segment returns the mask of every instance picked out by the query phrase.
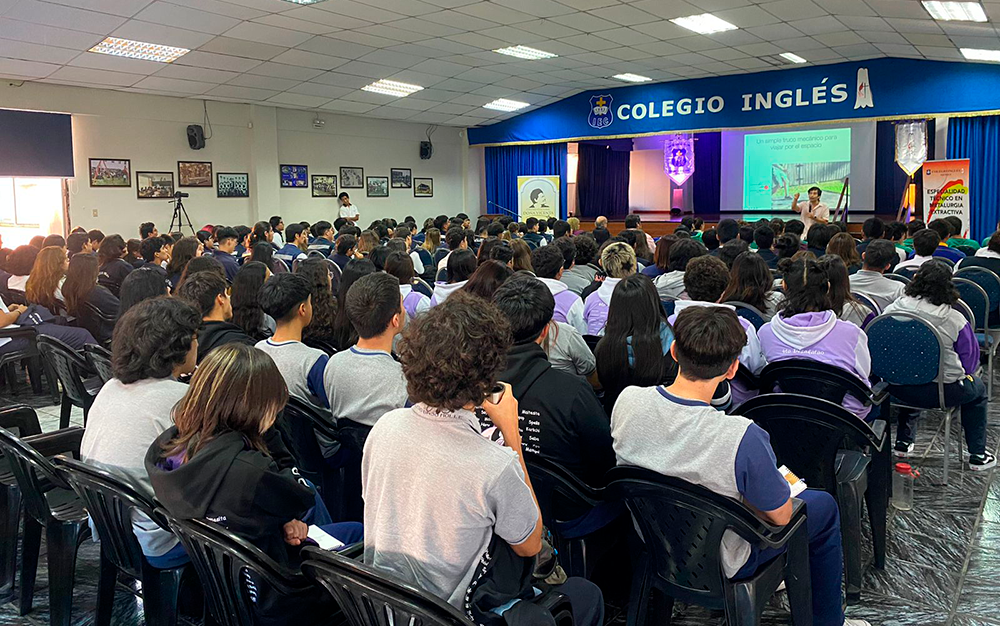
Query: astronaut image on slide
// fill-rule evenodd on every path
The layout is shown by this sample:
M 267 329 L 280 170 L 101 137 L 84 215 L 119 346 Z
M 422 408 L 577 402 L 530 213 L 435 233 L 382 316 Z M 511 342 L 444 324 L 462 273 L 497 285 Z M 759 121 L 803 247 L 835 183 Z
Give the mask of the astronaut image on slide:
M 771 172 L 771 204 L 773 210 L 778 211 L 786 208 L 796 194 L 806 197 L 809 187 L 817 186 L 824 192 L 839 195 L 843 189 L 844 181 L 850 174 L 850 160 L 841 162 L 795 163 L 772 163 Z

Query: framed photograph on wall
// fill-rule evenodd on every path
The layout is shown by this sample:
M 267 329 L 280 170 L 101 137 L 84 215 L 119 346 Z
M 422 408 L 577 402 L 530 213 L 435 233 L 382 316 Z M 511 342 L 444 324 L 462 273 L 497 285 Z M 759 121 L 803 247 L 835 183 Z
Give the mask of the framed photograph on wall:
M 136 172 L 137 190 L 137 197 L 140 199 L 158 199 L 169 198 L 174 195 L 174 172 L 140 172 Z
M 283 188 L 308 188 L 309 184 L 308 173 L 308 167 L 304 165 L 290 165 L 282 164 L 280 167 L 280 186 Z
M 131 187 L 131 172 L 130 159 L 111 159 L 89 158 L 90 187 Z
M 248 173 L 217 173 L 217 197 L 222 198 L 247 198 L 250 196 L 249 189 L 249 178 Z
M 178 161 L 178 183 L 180 187 L 211 187 L 213 183 L 212 166 L 212 162 L 190 162 Z
M 360 167 L 340 167 L 340 186 L 342 189 L 359 188 L 364 188 L 365 179 L 364 178 L 364 169 Z
M 337 176 L 333 175 L 311 175 L 312 197 L 337 197 L 338 193 Z
M 390 174 L 392 188 L 411 188 L 412 184 L 412 174 L 410 169 L 406 168 L 392 168 Z
M 371 176 L 366 178 L 366 193 L 367 197 L 389 197 L 389 177 Z
M 413 178 L 413 193 L 414 197 L 433 197 L 433 178 Z

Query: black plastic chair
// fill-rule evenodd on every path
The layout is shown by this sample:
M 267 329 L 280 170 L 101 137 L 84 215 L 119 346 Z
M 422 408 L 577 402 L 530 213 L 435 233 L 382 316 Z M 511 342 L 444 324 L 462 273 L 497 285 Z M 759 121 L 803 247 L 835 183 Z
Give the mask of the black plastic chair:
M 60 456 L 52 461 L 62 477 L 73 489 L 84 503 L 100 540 L 101 554 L 96 622 L 97 626 L 109 626 L 112 621 L 112 611 L 118 573 L 122 572 L 141 583 L 145 623 L 150 626 L 173 626 L 177 621 L 178 594 L 185 566 L 159 570 L 151 566 L 144 556 L 133 531 L 132 516 L 134 510 L 155 521 L 155 501 L 130 482 L 87 464 Z
M 107 349 L 101 346 L 94 344 L 86 344 L 84 347 L 84 356 L 89 366 L 103 382 L 107 382 L 114 377 L 111 360 L 112 356 L 111 352 Z
M 337 602 L 343 611 L 350 626 L 467 626 L 471 624 L 470 618 L 444 601 L 415 587 L 389 577 L 359 562 L 338 554 L 312 547 L 302 550 L 308 559 L 301 565 L 305 575 L 327 591 Z M 566 596 L 549 591 L 534 601 L 548 611 L 557 626 L 573 626 L 572 608 Z
M 94 337 L 109 336 L 113 330 L 118 318 L 117 310 L 114 315 L 108 315 L 92 302 L 88 301 L 83 303 L 90 315 L 89 323 L 85 327 Z M 105 342 L 110 346 L 110 338 Z M 81 320 L 78 319 L 76 323 L 79 324 Z
M 11 470 L 9 460 L 0 456 L 0 524 L 0 589 L 0 603 L 6 603 L 13 600 L 15 575 L 17 567 L 17 541 L 21 508 L 21 493 L 14 475 Z M 0 426 L 10 431 L 17 430 L 17 436 L 30 441 L 31 437 L 42 433 L 35 410 L 21 404 L 0 409 Z
M 44 393 L 41 377 L 43 371 L 41 356 L 37 346 L 37 337 L 36 330 L 31 327 L 21 327 L 17 328 L 0 329 L 0 339 L 24 339 L 28 343 L 23 349 L 8 352 L 0 356 L 0 367 L 3 371 L 11 391 L 11 395 L 16 395 L 18 391 L 17 367 L 19 363 L 27 366 L 28 373 L 33 392 L 37 395 Z M 53 398 L 57 397 L 57 388 L 51 372 L 45 372 L 53 394 Z
M 749 321 L 757 331 L 765 324 L 764 313 L 752 305 L 739 301 L 728 301 L 727 304 L 736 308 L 736 312 L 738 316 Z
M 595 564 L 587 555 L 593 550 L 587 548 L 587 536 L 569 539 L 562 534 L 561 529 L 565 524 L 586 514 L 603 501 L 602 492 L 587 485 L 563 467 L 547 459 L 533 455 L 526 465 L 531 482 L 542 513 L 543 523 L 552 535 L 560 564 L 570 576 L 589 578 Z
M 92 403 L 102 383 L 91 369 L 85 358 L 61 341 L 50 336 L 40 335 L 37 340 L 39 349 L 43 357 L 55 372 L 62 386 L 62 394 L 60 424 L 61 429 L 69 426 L 72 407 L 77 406 L 83 409 L 85 423 Z
M 840 406 L 848 395 L 854 398 L 865 407 L 878 407 L 888 396 L 887 383 L 878 383 L 871 389 L 852 374 L 838 367 L 818 361 L 806 359 L 788 359 L 769 363 L 759 374 L 759 387 L 763 393 L 770 393 L 780 388 L 781 392 L 805 395 L 824 399 Z
M 899 282 L 905 285 L 907 285 L 911 282 L 911 278 L 897 273 L 888 273 L 884 274 L 885 278 Z
M 207 612 L 218 626 L 257 626 L 255 603 L 262 593 L 271 593 L 293 597 L 311 593 L 315 588 L 303 574 L 282 566 L 271 559 L 258 548 L 215 523 L 202 520 L 178 520 L 161 507 L 154 512 L 158 518 L 165 520 L 171 530 L 180 540 L 189 556 L 202 584 Z
M 593 335 L 583 335 L 583 338 L 589 349 L 593 352 L 596 350 L 596 345 L 601 341 L 601 336 Z
M 68 452 L 78 456 L 83 433 L 81 428 L 64 429 L 23 440 L 0 427 L 0 450 L 8 461 L 21 492 L 25 508 L 23 541 L 21 562 L 20 615 L 31 612 L 42 530 L 46 530 L 46 542 L 49 584 L 50 624 L 54 626 L 68 626 L 71 621 L 75 565 L 79 545 L 91 534 L 83 504 L 46 457 Z
M 812 488 L 827 491 L 837 500 L 840 516 L 847 596 L 853 602 L 860 596 L 863 574 L 861 547 L 863 500 L 867 505 L 872 534 L 875 567 L 883 570 L 885 566 L 887 510 L 889 491 L 889 448 L 885 422 L 878 421 L 873 429 L 842 406 L 823 399 L 805 395 L 773 392 L 750 399 L 740 407 L 740 415 L 751 419 L 767 432 L 779 464 L 786 465 Z
M 619 466 L 608 472 L 607 497 L 618 497 L 626 503 L 641 534 L 641 556 L 634 551 L 634 570 L 627 622 L 629 626 L 642 626 L 648 616 L 665 621 L 671 613 L 674 600 L 724 611 L 727 624 L 759 624 L 762 610 L 783 579 L 787 585 L 794 626 L 812 626 L 812 600 L 805 504 L 796 500 L 790 522 L 784 527 L 770 527 L 743 504 L 699 486 L 642 468 Z M 749 579 L 731 580 L 724 574 L 720 545 L 727 529 L 760 548 L 787 548 L 785 552 L 761 567 Z M 650 594 L 655 590 L 664 595 L 663 601 L 650 606 Z
M 918 268 L 912 267 L 905 268 L 896 268 L 893 274 L 912 281 L 918 270 Z

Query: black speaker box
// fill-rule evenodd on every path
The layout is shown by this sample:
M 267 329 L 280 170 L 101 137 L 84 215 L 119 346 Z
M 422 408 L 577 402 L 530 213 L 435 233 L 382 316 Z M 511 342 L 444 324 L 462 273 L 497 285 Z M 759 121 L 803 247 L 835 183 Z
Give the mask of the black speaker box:
M 199 150 L 204 148 L 206 144 L 205 142 L 204 131 L 203 127 L 199 125 L 189 125 L 187 128 L 187 135 L 190 148 L 195 150 Z
M 432 145 L 430 141 L 420 141 L 420 159 L 425 160 L 430 159 L 432 155 L 433 150 Z

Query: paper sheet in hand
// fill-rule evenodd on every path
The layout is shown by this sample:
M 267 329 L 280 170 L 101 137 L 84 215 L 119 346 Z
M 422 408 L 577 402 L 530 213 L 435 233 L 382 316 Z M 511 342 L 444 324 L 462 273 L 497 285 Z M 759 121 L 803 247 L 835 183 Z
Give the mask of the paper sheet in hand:
M 308 528 L 308 538 L 316 542 L 321 549 L 330 551 L 337 550 L 345 546 L 343 543 L 323 530 L 319 527 L 311 524 Z
M 805 481 L 800 478 L 785 466 L 784 465 L 779 468 L 779 472 L 783 475 L 790 485 L 791 493 L 791 497 L 794 497 L 798 495 L 807 488 Z

